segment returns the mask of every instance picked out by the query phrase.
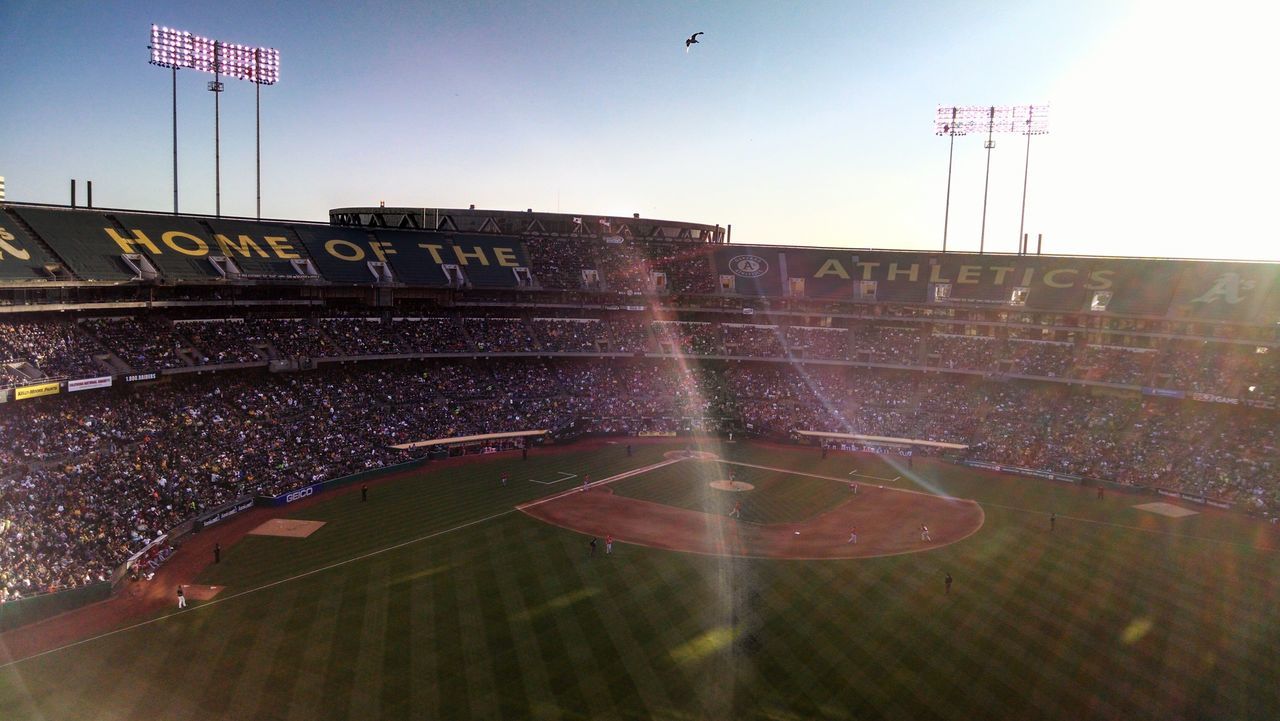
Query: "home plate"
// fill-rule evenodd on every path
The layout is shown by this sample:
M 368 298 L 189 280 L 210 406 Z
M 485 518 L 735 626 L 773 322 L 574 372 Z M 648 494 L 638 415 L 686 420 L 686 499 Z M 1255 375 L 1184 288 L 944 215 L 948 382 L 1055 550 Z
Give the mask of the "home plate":
M 1134 508 L 1170 517 L 1182 517 L 1191 515 L 1195 515 L 1199 512 L 1187 508 L 1163 502 L 1155 502 L 1143 504 L 1135 505 Z
M 325 522 L 293 519 L 272 519 L 263 523 L 248 533 L 252 535 L 276 536 L 304 538 L 309 536 L 325 524 Z
M 223 590 L 224 586 L 192 585 L 184 585 L 182 586 L 186 599 L 193 601 L 205 601 L 214 598 L 219 592 Z

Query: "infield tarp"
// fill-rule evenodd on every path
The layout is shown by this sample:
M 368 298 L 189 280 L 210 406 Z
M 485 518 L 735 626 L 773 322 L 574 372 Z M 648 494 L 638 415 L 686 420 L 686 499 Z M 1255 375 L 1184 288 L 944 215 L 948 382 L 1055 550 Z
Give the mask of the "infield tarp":
M 0 212 L 0 280 L 34 280 L 48 278 L 43 272 L 44 265 L 57 262 L 44 249 L 19 223 L 17 217 L 7 212 Z
M 67 265 L 73 272 L 84 280 L 107 281 L 131 280 L 135 275 L 120 257 L 123 251 L 107 237 L 104 229 L 115 226 L 101 213 L 94 211 L 21 207 L 14 209 Z

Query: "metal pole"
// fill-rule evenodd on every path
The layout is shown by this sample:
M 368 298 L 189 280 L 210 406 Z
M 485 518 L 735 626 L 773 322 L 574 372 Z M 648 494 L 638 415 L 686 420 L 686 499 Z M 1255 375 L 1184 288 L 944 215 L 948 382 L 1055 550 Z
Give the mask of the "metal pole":
M 260 149 L 260 92 L 261 84 L 255 81 L 255 120 L 256 172 L 257 198 L 257 219 L 261 220 L 261 172 Z
M 949 220 L 949 203 L 952 175 L 954 144 L 954 132 L 949 132 L 950 140 L 949 156 L 947 180 L 946 199 L 944 213 L 944 232 L 942 248 L 942 252 L 945 253 L 947 248 L 947 243 Z
M 985 241 L 985 226 L 989 184 L 989 175 L 991 151 L 994 147 L 993 135 L 994 125 L 994 114 L 995 110 L 994 105 L 990 110 L 989 123 L 989 135 L 985 145 L 987 150 L 986 175 L 984 182 L 984 196 L 982 216 L 982 225 L 980 239 L 980 255 L 984 253 Z
M 175 64 L 172 68 L 172 114 L 173 136 L 173 181 L 174 215 L 178 214 L 179 210 L 178 185 L 178 160 L 177 117 L 176 82 L 177 67 Z
M 220 217 L 220 92 L 215 86 L 215 200 L 215 215 Z M 216 60 L 215 61 L 215 84 L 220 85 L 220 77 Z M 215 56 L 217 46 L 215 44 Z
M 1029 116 L 1027 123 L 1027 137 L 1026 158 L 1024 166 L 1024 182 L 1020 220 L 1019 236 L 1020 240 L 1023 236 L 1025 220 L 1025 204 L 1028 184 L 1029 164 L 1029 153 L 1031 138 L 1031 120 Z

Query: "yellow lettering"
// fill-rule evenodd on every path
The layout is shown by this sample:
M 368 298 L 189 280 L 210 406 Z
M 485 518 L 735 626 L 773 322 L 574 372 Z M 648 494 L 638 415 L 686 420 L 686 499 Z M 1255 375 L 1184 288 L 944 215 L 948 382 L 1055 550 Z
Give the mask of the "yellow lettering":
M 910 268 L 904 270 L 899 268 L 897 263 L 890 263 L 889 267 L 887 280 L 891 282 L 895 280 L 896 276 L 901 275 L 907 275 L 910 282 L 914 282 L 917 280 L 919 265 L 913 263 Z
M 443 260 L 439 251 L 444 246 L 435 244 L 418 244 L 419 247 L 426 250 L 431 254 L 433 261 L 437 264 L 443 264 Z
M 196 236 L 180 231 L 167 231 L 162 236 L 162 241 L 171 248 L 180 253 L 191 256 L 202 256 L 208 254 L 208 245 L 204 240 Z M 195 248 L 186 248 L 177 243 L 177 239 L 182 239 L 191 241 L 195 243 Z
M 7 232 L 4 228 L 0 227 L 0 260 L 3 260 L 5 251 L 18 260 L 30 260 L 30 252 L 12 245 L 9 241 L 14 241 L 16 237 Z
M 292 246 L 285 237 L 273 236 L 265 236 L 265 240 L 270 248 L 274 251 L 277 257 L 281 259 L 300 259 L 301 257 Z
M 519 264 L 513 249 L 502 247 L 498 247 L 493 250 L 495 258 L 500 266 L 507 267 L 515 267 Z
M 956 284 L 976 284 L 980 282 L 980 273 L 983 267 L 972 265 L 961 265 L 957 277 Z
M 331 255 L 339 259 L 349 261 L 359 261 L 364 259 L 365 255 L 364 250 L 354 243 L 343 239 L 331 239 L 325 243 L 325 250 Z M 337 250 L 341 248 L 348 250 L 349 254 L 345 254 Z
M 941 264 L 936 264 L 931 266 L 931 270 L 929 282 L 932 283 L 943 283 L 950 282 L 950 280 L 941 276 L 942 267 Z
M 1042 278 L 1042 282 L 1048 287 L 1061 288 L 1069 288 L 1074 284 L 1074 280 L 1066 282 L 1057 282 L 1056 277 L 1061 274 L 1068 273 L 1074 275 L 1079 272 L 1075 269 L 1065 268 L 1067 269 L 1056 269 L 1046 272 Z
M 454 251 L 460 265 L 468 265 L 468 258 L 475 259 L 479 261 L 481 265 L 490 265 L 485 255 L 482 247 L 473 246 L 473 251 L 469 253 L 465 251 L 459 246 L 453 246 Z
M 821 266 L 814 276 L 816 278 L 820 278 L 830 274 L 835 275 L 843 279 L 849 279 L 849 275 L 839 260 L 835 258 L 830 258 Z
M 872 280 L 871 274 L 873 269 L 881 265 L 881 263 L 875 262 L 858 262 L 857 265 L 863 269 L 862 280 Z
M 132 231 L 134 237 L 130 238 L 123 237 L 113 228 L 108 227 L 103 229 L 117 244 L 121 249 L 123 253 L 129 254 L 140 252 L 134 247 L 135 244 L 143 246 L 153 254 L 160 254 L 159 250 L 142 231 L 136 229 Z
M 249 257 L 251 248 L 259 257 L 267 258 L 267 255 L 258 245 L 254 239 L 246 235 L 240 235 L 237 240 L 232 240 L 221 234 L 215 234 L 215 240 L 222 251 L 224 255 L 231 255 L 232 250 L 236 251 L 243 257 Z
M 1113 281 L 1112 277 L 1116 271 L 1108 270 L 1095 270 L 1090 273 L 1089 278 L 1090 283 L 1085 285 L 1085 288 L 1092 290 L 1103 290 L 1113 287 Z
M 1013 267 L 992 267 L 991 270 L 995 271 L 994 285 L 1002 285 L 1006 274 L 1016 269 Z
M 389 242 L 381 241 L 374 241 L 370 243 L 370 247 L 374 255 L 381 261 L 387 261 L 387 255 L 396 254 L 396 252 Z

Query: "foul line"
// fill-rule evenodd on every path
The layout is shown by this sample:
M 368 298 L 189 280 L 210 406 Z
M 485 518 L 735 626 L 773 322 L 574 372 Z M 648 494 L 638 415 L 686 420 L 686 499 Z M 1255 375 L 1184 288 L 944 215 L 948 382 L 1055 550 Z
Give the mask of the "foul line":
M 686 460 L 685 458 L 674 458 L 621 473 L 586 485 L 587 489 L 608 484 Z M 582 488 L 574 488 L 537 500 L 517 506 L 514 510 L 524 510 L 576 493 L 584 492 Z
M 809 477 L 833 481 L 843 484 L 847 484 L 848 480 L 843 478 L 803 472 L 782 468 L 772 467 L 736 461 L 720 460 L 719 463 L 748 467 L 793 475 Z M 973 500 L 948 495 L 924 492 L 895 487 L 883 490 L 891 490 L 896 492 L 911 493 L 950 500 L 969 501 Z M 860 477 L 889 482 L 900 480 L 901 475 L 892 479 L 873 476 L 862 476 Z
M 549 481 L 542 481 L 534 479 L 529 479 L 529 482 L 545 485 L 549 485 L 561 482 L 568 479 L 577 477 L 577 474 L 572 474 L 564 472 L 556 472 L 563 477 Z

